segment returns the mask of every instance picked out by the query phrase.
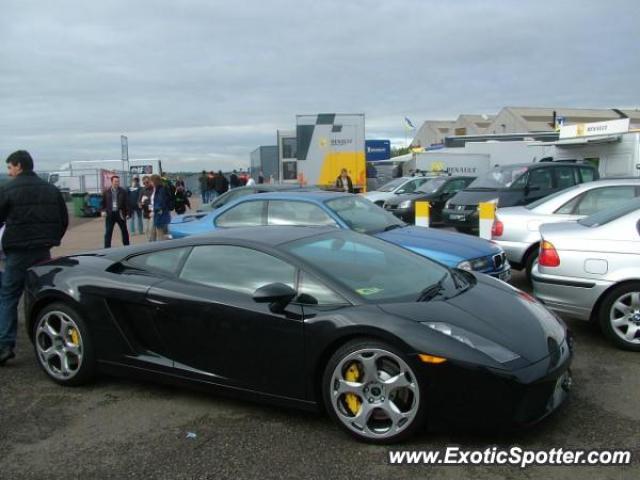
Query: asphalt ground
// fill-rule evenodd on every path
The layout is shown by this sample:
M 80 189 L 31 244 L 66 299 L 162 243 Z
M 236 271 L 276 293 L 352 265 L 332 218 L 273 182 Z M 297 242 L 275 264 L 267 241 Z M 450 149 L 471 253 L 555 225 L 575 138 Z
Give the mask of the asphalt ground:
M 443 479 L 477 478 L 506 479 L 519 478 L 640 479 L 640 355 L 615 349 L 590 325 L 581 321 L 566 320 L 576 337 L 576 353 L 573 366 L 574 386 L 570 398 L 555 414 L 531 428 L 507 434 L 484 431 L 442 429 L 435 431 L 426 430 L 398 447 L 372 446 L 354 441 L 323 415 L 261 405 L 178 388 L 102 376 L 89 386 L 72 388 L 59 386 L 48 379 L 38 366 L 21 320 L 16 359 L 0 370 L 0 480 L 18 479 L 125 478 L 235 478 L 374 479 L 378 478 Z M 464 466 L 390 465 L 389 450 L 441 450 L 452 444 L 467 448 L 482 448 L 495 445 L 507 448 L 514 446 L 536 449 L 566 448 L 581 449 L 631 449 L 633 462 L 630 466 L 531 466 L 525 469 L 514 466 Z M 512 284 L 524 287 L 522 275 L 516 272 Z M 70 234 L 92 227 L 88 224 L 72 230 Z

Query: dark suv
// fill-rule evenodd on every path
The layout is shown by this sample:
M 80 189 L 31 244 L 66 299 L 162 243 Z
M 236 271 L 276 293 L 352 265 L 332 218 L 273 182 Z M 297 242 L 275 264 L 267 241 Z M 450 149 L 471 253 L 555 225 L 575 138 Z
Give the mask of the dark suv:
M 528 164 L 505 165 L 495 168 L 483 176 L 479 177 L 466 188 L 459 192 L 446 203 L 442 213 L 443 219 L 446 225 L 455 227 L 458 231 L 467 232 L 477 230 L 479 225 L 478 210 L 478 202 L 497 201 L 497 207 L 505 207 L 525 205 L 546 196 L 577 184 L 594 180 L 599 178 L 597 169 L 591 165 L 575 163 L 553 162 L 540 162 Z

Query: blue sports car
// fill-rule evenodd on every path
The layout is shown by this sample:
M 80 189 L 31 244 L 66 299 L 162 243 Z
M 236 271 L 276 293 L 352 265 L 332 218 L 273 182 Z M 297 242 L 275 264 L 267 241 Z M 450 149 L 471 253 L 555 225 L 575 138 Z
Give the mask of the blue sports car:
M 332 226 L 372 235 L 405 248 L 449 266 L 488 274 L 506 281 L 510 280 L 511 270 L 503 249 L 492 242 L 472 236 L 408 225 L 390 213 L 358 195 L 319 191 L 315 192 L 279 192 L 248 195 L 211 212 L 175 217 L 170 225 L 171 238 L 181 238 L 209 232 L 218 228 L 225 228 L 262 225 L 307 225 Z

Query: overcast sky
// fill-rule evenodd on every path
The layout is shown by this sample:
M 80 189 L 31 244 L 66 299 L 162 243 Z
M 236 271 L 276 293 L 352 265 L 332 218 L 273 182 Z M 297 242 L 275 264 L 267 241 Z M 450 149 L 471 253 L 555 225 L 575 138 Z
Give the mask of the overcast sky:
M 365 113 L 367 138 L 390 138 L 397 143 L 404 143 L 403 116 L 408 116 L 417 127 L 426 119 L 455 119 L 459 113 L 495 113 L 504 106 L 638 107 L 640 87 L 640 0 L 509 1 L 432 1 L 296 0 L 280 1 L 148 0 L 57 1 L 2 0 L 0 12 L 0 158 L 21 147 L 33 153 L 37 169 L 50 170 L 69 160 L 120 158 L 120 134 L 128 135 L 130 157 L 159 157 L 171 171 L 247 167 L 250 152 L 260 145 L 275 144 L 276 130 L 295 128 L 295 114 L 326 112 Z

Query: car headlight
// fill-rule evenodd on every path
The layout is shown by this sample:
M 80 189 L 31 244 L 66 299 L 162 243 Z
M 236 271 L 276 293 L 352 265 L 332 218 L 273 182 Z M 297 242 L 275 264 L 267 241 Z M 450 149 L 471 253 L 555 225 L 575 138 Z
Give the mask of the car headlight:
M 461 261 L 457 266 L 457 268 L 464 270 L 470 271 L 473 270 L 472 265 L 470 261 Z
M 485 354 L 498 362 L 503 364 L 520 358 L 519 355 L 500 345 L 492 341 L 457 326 L 442 322 L 421 322 L 422 324 L 454 339 L 468 346 Z
M 480 271 L 485 270 L 490 267 L 490 260 L 485 257 L 481 257 L 476 259 L 461 261 L 457 266 L 457 268 L 465 270 L 469 270 Z
M 449 209 L 450 207 L 451 201 L 449 200 L 445 203 L 444 208 L 445 209 Z
M 398 208 L 403 209 L 409 208 L 411 205 L 411 200 L 404 200 L 406 201 L 402 201 L 398 206 Z

